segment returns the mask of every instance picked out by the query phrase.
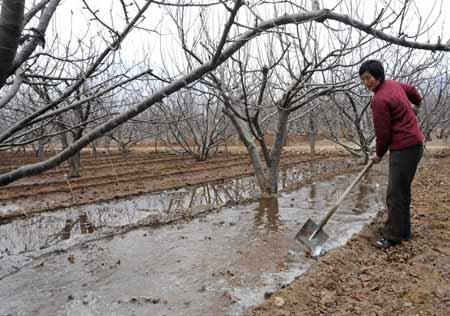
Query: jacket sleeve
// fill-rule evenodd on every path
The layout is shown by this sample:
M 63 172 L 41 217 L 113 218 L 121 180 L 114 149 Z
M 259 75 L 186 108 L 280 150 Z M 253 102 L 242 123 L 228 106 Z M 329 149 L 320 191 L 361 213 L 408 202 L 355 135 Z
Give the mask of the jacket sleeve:
M 422 101 L 422 98 L 415 87 L 404 83 L 400 83 L 400 85 L 405 92 L 410 102 L 419 107 Z
M 389 108 L 389 105 L 386 101 L 374 98 L 371 103 L 372 115 L 373 119 L 373 123 L 375 131 L 376 141 L 376 153 L 378 157 L 382 158 L 389 148 L 391 141 L 391 116 Z

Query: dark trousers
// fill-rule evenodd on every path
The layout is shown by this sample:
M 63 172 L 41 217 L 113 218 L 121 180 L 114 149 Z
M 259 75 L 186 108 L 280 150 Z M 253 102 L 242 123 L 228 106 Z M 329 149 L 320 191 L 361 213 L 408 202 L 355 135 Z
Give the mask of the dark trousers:
M 386 200 L 388 213 L 388 218 L 383 231 L 384 238 L 394 242 L 400 242 L 404 240 L 409 240 L 411 236 L 411 221 L 410 214 L 411 192 L 411 185 L 419 163 L 423 154 L 423 144 L 414 146 L 399 150 L 393 150 L 390 152 L 389 165 L 389 174 Z

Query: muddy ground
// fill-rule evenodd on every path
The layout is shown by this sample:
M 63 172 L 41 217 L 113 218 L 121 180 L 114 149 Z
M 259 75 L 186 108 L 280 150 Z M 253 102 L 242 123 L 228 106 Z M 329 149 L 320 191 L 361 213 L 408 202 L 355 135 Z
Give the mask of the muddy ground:
M 63 165 L 40 175 L 23 179 L 1 188 L 0 193 L 0 222 L 18 217 L 25 217 L 35 213 L 39 213 L 64 207 L 103 202 L 153 192 L 226 180 L 253 174 L 253 169 L 247 155 L 241 154 L 220 154 L 200 163 L 191 158 L 164 153 L 136 152 L 124 157 L 119 154 L 100 154 L 95 158 L 88 154 L 83 155 L 82 159 L 81 178 L 67 178 L 68 166 Z M 328 154 L 316 155 L 301 154 L 294 152 L 286 152 L 282 159 L 282 166 L 290 166 L 302 163 L 324 160 L 343 160 L 342 156 L 332 157 Z M 31 155 L 18 158 L 17 155 L 1 153 L 0 158 L 0 172 L 4 172 L 22 164 L 36 162 Z
M 248 312 L 246 316 L 355 315 L 402 315 L 428 315 L 445 316 L 450 315 L 450 157 L 446 156 L 435 160 L 424 160 L 413 186 L 412 219 L 413 239 L 388 250 L 377 250 L 372 243 L 385 218 L 385 211 L 375 221 L 345 245 L 332 251 L 320 258 L 317 264 L 288 287 L 274 294 L 263 304 Z
M 450 155 L 424 159 L 413 189 L 413 239 L 387 251 L 377 250 L 371 245 L 386 215 L 380 214 L 376 221 L 344 246 L 332 251 L 320 258 L 315 266 L 285 289 L 275 293 L 267 293 L 267 302 L 248 311 L 247 316 L 319 315 L 450 315 Z M 61 207 L 94 203 L 138 195 L 145 193 L 228 179 L 251 174 L 252 168 L 246 156 L 237 154 L 227 156 L 220 155 L 207 162 L 196 162 L 188 158 L 164 154 L 146 153 L 134 153 L 125 158 L 118 155 L 102 155 L 95 159 L 86 154 L 83 158 L 82 179 L 65 179 L 66 167 L 62 167 L 39 176 L 22 180 L 0 189 L 0 204 L 5 211 L 12 204 L 11 209 L 0 214 L 0 220 L 8 221 Z M 329 154 L 312 156 L 287 151 L 283 159 L 283 165 L 288 166 L 311 161 L 332 161 L 349 159 L 341 156 L 334 157 Z M 1 156 L 0 169 L 4 171 L 13 168 L 15 164 L 34 161 L 32 157 L 24 157 L 19 162 L 16 156 Z

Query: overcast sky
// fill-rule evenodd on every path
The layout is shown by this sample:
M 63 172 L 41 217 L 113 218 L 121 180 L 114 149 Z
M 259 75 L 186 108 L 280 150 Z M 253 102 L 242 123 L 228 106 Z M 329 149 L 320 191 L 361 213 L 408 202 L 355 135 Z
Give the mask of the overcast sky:
M 136 31 L 132 32 L 122 46 L 123 54 L 130 63 L 139 63 L 148 54 L 145 61 L 156 66 L 163 60 L 168 64 L 179 63 L 181 51 L 178 41 L 175 27 L 165 8 L 152 4 L 145 15 L 147 19 L 140 25 L 146 28 L 158 32 Z M 99 31 L 106 36 L 107 32 L 98 23 L 90 20 L 92 16 L 87 10 L 83 9 L 84 3 L 80 0 L 64 0 L 52 22 L 52 28 L 48 35 L 49 37 L 56 29 L 62 41 L 67 41 L 71 34 L 74 38 L 83 36 L 94 37 Z M 430 40 L 434 43 L 440 34 L 445 33 L 447 19 L 450 15 L 448 1 L 437 0 L 415 0 L 415 10 L 421 13 L 423 24 L 429 25 L 439 17 L 430 30 L 420 37 L 420 41 Z M 325 0 L 321 2 L 322 7 L 331 8 L 338 2 L 344 3 L 337 9 L 343 12 L 354 11 L 352 17 L 360 19 L 367 23 L 371 22 L 374 16 L 374 11 L 380 9 L 386 1 L 374 1 L 370 0 L 352 1 Z M 105 22 L 118 30 L 122 30 L 124 25 L 124 16 L 119 0 L 86 0 L 89 4 Z M 214 9 L 209 9 L 209 21 L 213 34 L 218 33 L 222 28 L 227 15 L 219 5 Z M 404 25 L 408 26 L 407 34 L 416 32 L 419 21 L 412 11 L 408 18 L 404 21 Z M 263 12 L 261 7 L 257 13 L 265 19 L 284 14 L 281 10 L 277 13 L 271 5 L 266 5 Z M 189 9 L 191 20 L 187 20 L 186 25 L 190 25 L 191 29 L 198 32 L 197 24 L 199 9 Z M 450 31 L 443 36 L 444 43 L 450 38 Z M 210 3 L 215 0 L 197 0 L 196 2 Z M 399 1 L 392 1 L 398 5 L 390 8 L 394 10 L 398 9 Z M 138 4 L 143 4 L 143 0 L 137 0 Z M 171 12 L 175 12 L 175 8 L 171 7 Z M 397 29 L 393 29 L 392 34 L 396 33 Z M 135 11 L 130 11 L 131 17 Z M 170 0 L 170 2 L 177 2 L 177 0 Z M 252 3 L 261 1 L 248 1 Z

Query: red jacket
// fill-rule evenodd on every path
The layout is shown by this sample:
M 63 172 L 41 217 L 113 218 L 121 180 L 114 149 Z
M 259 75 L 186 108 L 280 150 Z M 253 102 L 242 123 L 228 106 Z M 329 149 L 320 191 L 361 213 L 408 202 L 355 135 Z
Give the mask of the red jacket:
M 391 80 L 385 80 L 375 89 L 373 97 L 371 101 L 371 107 L 376 137 L 376 152 L 377 156 L 381 157 L 389 150 L 396 150 L 405 148 L 420 144 L 423 144 L 424 136 L 419 126 L 418 121 L 410 103 L 410 102 L 416 105 L 420 105 L 422 98 L 414 87 L 410 85 L 396 82 Z

